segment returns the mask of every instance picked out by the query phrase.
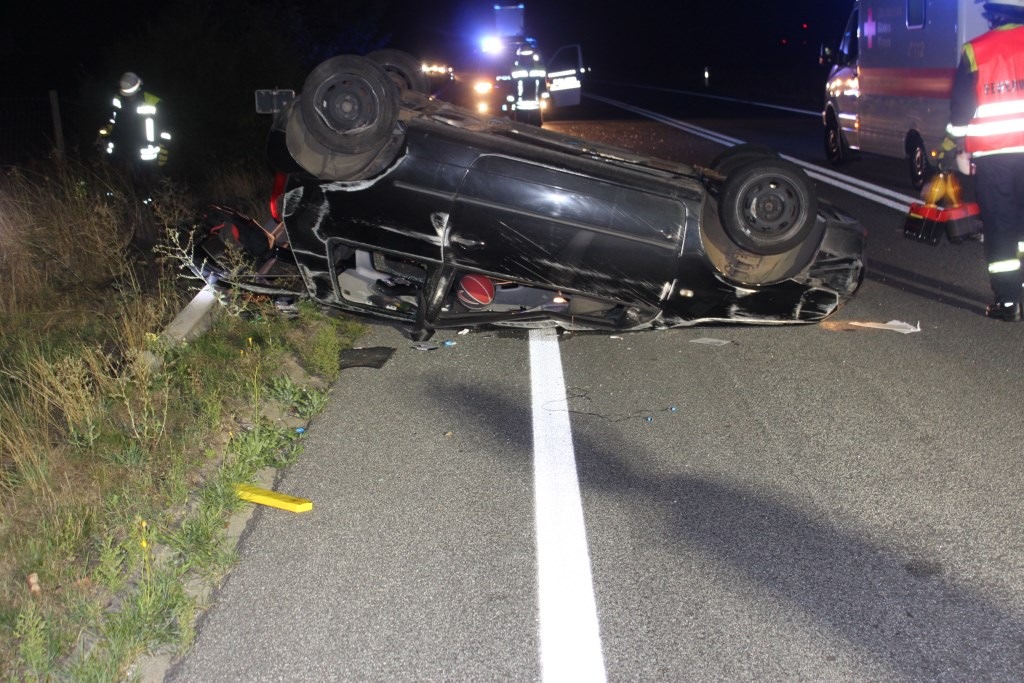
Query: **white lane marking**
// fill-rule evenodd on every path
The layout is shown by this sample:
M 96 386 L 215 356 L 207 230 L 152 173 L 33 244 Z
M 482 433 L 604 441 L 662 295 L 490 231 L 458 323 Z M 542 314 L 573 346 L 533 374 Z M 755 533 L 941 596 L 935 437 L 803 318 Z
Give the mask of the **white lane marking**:
M 715 95 L 704 92 L 685 90 L 656 86 L 643 85 L 628 83 L 619 83 L 604 81 L 599 81 L 605 84 L 680 94 L 707 99 L 739 103 L 747 105 L 796 113 L 818 117 L 822 117 L 822 112 L 770 104 L 751 100 Z
M 530 330 L 530 357 L 534 458 L 535 519 L 537 543 L 540 660 L 543 682 L 548 683 L 571 681 L 603 683 L 606 679 L 592 575 L 563 374 L 555 330 Z
M 798 164 L 804 168 L 810 177 L 903 213 L 907 211 L 912 203 L 919 202 L 920 198 L 895 191 L 864 181 L 785 155 L 779 155 L 783 158 Z M 743 143 L 741 139 L 731 137 L 648 110 L 609 98 L 587 94 L 588 98 L 608 104 L 665 124 L 696 136 L 701 137 L 726 146 L 731 146 Z M 799 110 L 790 110 L 799 113 L 809 113 Z

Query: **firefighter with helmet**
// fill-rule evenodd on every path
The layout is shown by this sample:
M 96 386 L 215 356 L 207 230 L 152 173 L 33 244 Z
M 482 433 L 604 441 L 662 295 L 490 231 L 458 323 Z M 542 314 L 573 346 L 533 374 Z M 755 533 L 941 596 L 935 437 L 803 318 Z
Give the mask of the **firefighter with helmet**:
M 951 114 L 943 149 L 944 153 L 957 153 L 958 168 L 968 173 L 973 165 L 977 178 L 977 200 L 983 225 L 984 247 L 994 302 L 986 308 L 986 316 L 1002 321 L 1019 322 L 1022 318 L 1022 257 L 1024 253 L 1024 0 L 1000 0 L 996 2 L 983 1 L 983 11 L 991 30 L 964 45 L 951 94 Z
M 170 133 L 162 128 L 160 116 L 160 98 L 153 94 L 142 90 L 142 79 L 133 72 L 126 72 L 121 76 L 118 96 L 113 97 L 113 109 L 110 119 L 99 131 L 99 144 L 101 151 L 105 152 L 110 160 L 128 168 L 136 179 L 151 177 L 167 162 L 167 147 L 171 139 Z

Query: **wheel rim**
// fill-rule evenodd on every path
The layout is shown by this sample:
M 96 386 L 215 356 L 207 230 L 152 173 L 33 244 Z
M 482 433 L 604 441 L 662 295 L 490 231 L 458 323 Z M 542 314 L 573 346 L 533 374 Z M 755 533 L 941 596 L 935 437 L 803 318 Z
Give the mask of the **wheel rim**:
M 361 78 L 346 74 L 329 79 L 316 89 L 314 110 L 325 126 L 340 134 L 353 133 L 374 124 L 380 115 L 380 105 L 371 85 Z
M 826 149 L 827 155 L 830 161 L 837 161 L 841 158 L 842 152 L 840 136 L 838 129 L 833 125 L 829 125 L 826 130 Z
M 782 178 L 764 178 L 750 184 L 742 194 L 742 221 L 743 231 L 753 239 L 762 244 L 778 243 L 786 239 L 799 229 L 803 212 L 803 203 L 799 189 Z
M 910 161 L 910 171 L 912 184 L 915 188 L 919 188 L 923 186 L 925 179 L 927 166 L 926 155 L 922 146 L 916 145 L 911 152 Z

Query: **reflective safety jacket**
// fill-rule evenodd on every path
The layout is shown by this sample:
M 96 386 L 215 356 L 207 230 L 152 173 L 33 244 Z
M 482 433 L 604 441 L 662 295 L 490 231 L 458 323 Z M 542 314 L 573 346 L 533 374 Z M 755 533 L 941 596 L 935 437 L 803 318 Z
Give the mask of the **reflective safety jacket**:
M 120 156 L 128 161 L 164 165 L 167 159 L 167 147 L 171 139 L 170 133 L 161 129 L 158 117 L 158 109 L 161 99 L 152 93 L 144 92 L 140 95 L 124 98 L 114 97 L 113 102 L 114 109 L 108 123 L 100 131 L 101 143 L 107 154 Z
M 1015 23 L 996 28 L 965 44 L 951 99 L 951 122 L 946 131 L 954 137 L 965 138 L 964 148 L 975 157 L 1001 153 L 1024 153 L 1024 26 Z

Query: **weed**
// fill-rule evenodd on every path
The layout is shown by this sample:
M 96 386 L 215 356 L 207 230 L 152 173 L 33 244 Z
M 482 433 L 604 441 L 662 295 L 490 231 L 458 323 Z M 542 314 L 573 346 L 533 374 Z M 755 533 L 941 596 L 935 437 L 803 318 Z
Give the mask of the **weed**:
M 105 451 L 104 456 L 113 464 L 129 468 L 136 469 L 143 467 L 149 461 L 149 453 L 138 441 L 132 441 L 120 449 Z
M 17 641 L 17 654 L 18 662 L 29 677 L 39 680 L 45 679 L 53 657 L 50 646 L 47 622 L 40 609 L 34 601 L 28 601 L 23 609 L 19 612 L 14 630 L 14 636 Z
M 340 355 L 345 343 L 333 326 L 322 326 L 316 328 L 307 339 L 308 344 L 300 353 L 302 359 L 309 371 L 315 374 L 327 377 L 332 380 L 336 378 L 340 370 Z
M 89 449 L 95 446 L 100 436 L 100 427 L 96 419 L 90 416 L 83 419 L 80 423 L 70 425 L 69 428 L 68 440 L 70 444 L 78 448 Z
M 361 335 L 364 329 L 362 324 L 343 318 L 332 317 L 323 313 L 314 305 L 309 302 L 304 302 L 299 306 L 300 314 L 299 324 L 289 332 L 290 339 L 298 351 L 301 362 L 310 373 L 334 381 L 340 372 L 340 357 L 341 351 L 351 345 L 351 341 Z
M 329 396 L 327 391 L 299 384 L 288 375 L 271 378 L 267 386 L 267 393 L 269 398 L 276 400 L 293 410 L 299 418 L 308 419 L 322 411 Z
M 93 573 L 95 580 L 112 592 L 116 592 L 122 589 L 126 583 L 125 573 L 128 562 L 128 553 L 122 544 L 110 536 L 103 536 L 99 541 L 98 561 Z
M 218 576 L 233 561 L 234 553 L 224 547 L 224 521 L 226 510 L 222 504 L 209 507 L 201 506 L 197 513 L 184 520 L 178 528 L 168 534 L 163 540 L 184 560 L 183 568 L 196 570 L 205 575 Z

